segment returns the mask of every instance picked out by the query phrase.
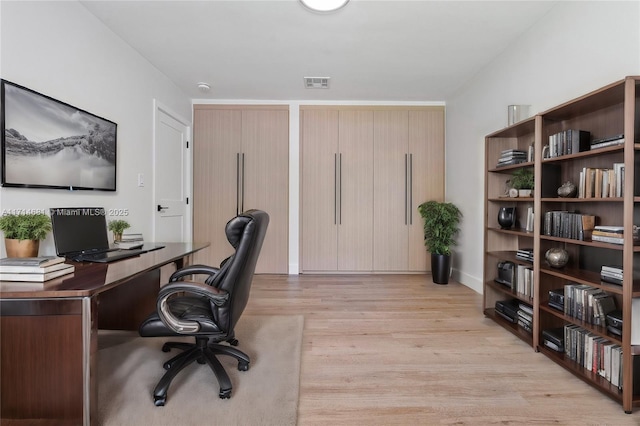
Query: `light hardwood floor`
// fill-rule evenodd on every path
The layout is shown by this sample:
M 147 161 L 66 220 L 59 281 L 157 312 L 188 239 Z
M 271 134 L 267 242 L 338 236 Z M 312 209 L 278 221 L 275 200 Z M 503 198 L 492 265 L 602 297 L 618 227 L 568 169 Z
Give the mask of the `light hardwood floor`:
M 482 315 L 482 296 L 460 284 L 435 285 L 428 275 L 336 275 L 307 276 L 257 275 L 245 315 L 284 314 L 303 314 L 305 319 L 302 354 L 298 422 L 300 426 L 330 424 L 345 425 L 640 425 L 640 407 L 630 415 L 624 413 L 621 405 L 581 381 Z

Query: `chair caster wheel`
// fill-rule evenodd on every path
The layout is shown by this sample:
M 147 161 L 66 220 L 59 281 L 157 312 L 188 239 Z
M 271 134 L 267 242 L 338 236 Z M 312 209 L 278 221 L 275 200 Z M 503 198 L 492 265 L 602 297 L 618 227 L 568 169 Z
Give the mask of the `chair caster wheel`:
M 248 371 L 249 369 L 249 363 L 247 362 L 239 362 L 237 367 L 239 371 Z
M 220 400 L 221 399 L 229 399 L 231 396 L 231 389 L 222 390 L 222 388 L 219 393 Z
M 166 344 L 163 344 L 162 348 L 161 348 L 163 352 L 168 352 L 172 349 Z
M 154 402 L 155 406 L 164 406 L 166 402 L 166 396 L 154 396 Z
M 197 359 L 197 363 L 203 365 L 206 363 L 206 359 L 205 361 L 204 357 L 202 357 Z

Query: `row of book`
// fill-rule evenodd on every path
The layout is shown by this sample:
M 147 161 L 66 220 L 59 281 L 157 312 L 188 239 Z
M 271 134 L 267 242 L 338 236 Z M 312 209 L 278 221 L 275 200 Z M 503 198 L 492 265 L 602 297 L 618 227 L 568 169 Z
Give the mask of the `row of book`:
M 606 318 L 609 313 L 616 310 L 616 302 L 613 296 L 603 290 L 586 285 L 572 283 L 564 286 L 564 313 L 569 316 L 593 325 L 602 326 L 607 326 Z
M 587 131 L 570 129 L 571 130 L 565 130 L 549 136 L 549 157 L 553 158 L 565 155 L 573 154 L 584 151 L 588 151 L 590 148 L 590 132 Z
M 544 213 L 543 232 L 544 235 L 578 240 L 590 240 L 592 232 L 595 227 L 595 216 L 561 210 L 551 210 Z
M 61 257 L 47 256 L 41 257 L 17 258 L 6 258 L 0 259 L 0 281 L 7 281 L 36 282 L 43 282 L 69 274 L 74 273 L 75 266 L 64 263 L 65 258 Z
M 605 198 L 622 197 L 624 189 L 624 163 L 613 163 L 612 168 L 604 168 L 584 167 L 579 174 L 578 195 L 577 193 L 578 198 Z
M 601 270 L 601 280 L 607 282 L 619 285 L 623 285 L 623 270 L 621 267 L 612 265 L 602 265 Z
M 498 161 L 497 167 L 499 167 L 527 162 L 528 160 L 528 153 L 525 151 L 514 149 L 509 149 L 501 152 L 501 155 Z
M 622 377 L 623 367 L 621 346 L 576 325 L 564 325 L 564 340 L 565 356 L 580 365 L 587 370 L 599 375 L 616 387 L 622 390 Z

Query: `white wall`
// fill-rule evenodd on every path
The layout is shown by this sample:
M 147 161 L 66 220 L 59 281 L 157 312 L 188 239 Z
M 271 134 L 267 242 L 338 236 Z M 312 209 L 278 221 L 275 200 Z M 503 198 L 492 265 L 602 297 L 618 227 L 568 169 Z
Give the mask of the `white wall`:
M 8 80 L 118 123 L 117 146 L 117 191 L 113 192 L 7 188 L 0 188 L 0 210 L 21 209 L 45 209 L 67 206 L 102 206 L 108 209 L 128 209 L 132 231 L 151 235 L 151 219 L 153 215 L 152 161 L 153 99 L 185 118 L 191 119 L 191 100 L 165 76 L 109 30 L 80 4 L 74 1 L 12 2 L 0 0 L 0 77 Z M 51 234 L 41 245 L 40 254 L 55 254 L 52 238 Z M 137 173 L 144 173 L 145 187 L 137 187 Z M 0 255 L 5 256 L 3 243 Z
M 454 259 L 455 278 L 478 292 L 482 291 L 483 255 L 484 136 L 507 126 L 507 106 L 511 104 L 529 104 L 533 115 L 630 75 L 640 75 L 640 2 L 608 2 L 582 1 L 578 2 L 561 2 L 503 53 L 470 81 L 451 99 L 447 99 L 447 138 L 446 165 L 447 199 L 460 207 L 464 216 Z

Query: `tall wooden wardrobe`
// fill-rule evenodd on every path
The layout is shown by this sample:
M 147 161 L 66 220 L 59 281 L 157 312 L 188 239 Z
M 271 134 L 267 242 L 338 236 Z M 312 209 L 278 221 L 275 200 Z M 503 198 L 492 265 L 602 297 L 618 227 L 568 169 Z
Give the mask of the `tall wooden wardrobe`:
M 422 221 L 417 210 L 418 205 L 427 200 L 442 200 L 444 196 L 444 107 L 302 106 L 300 113 L 301 175 L 301 272 L 424 272 L 429 270 L 423 239 Z
M 254 208 L 266 211 L 270 216 L 270 223 L 256 269 L 259 273 L 288 273 L 288 187 L 289 107 L 285 105 L 250 106 L 242 105 L 194 105 L 193 183 L 194 191 L 193 221 L 194 241 L 209 241 L 211 246 L 195 255 L 194 262 L 215 265 L 234 252 L 224 233 L 225 224 L 240 212 Z

